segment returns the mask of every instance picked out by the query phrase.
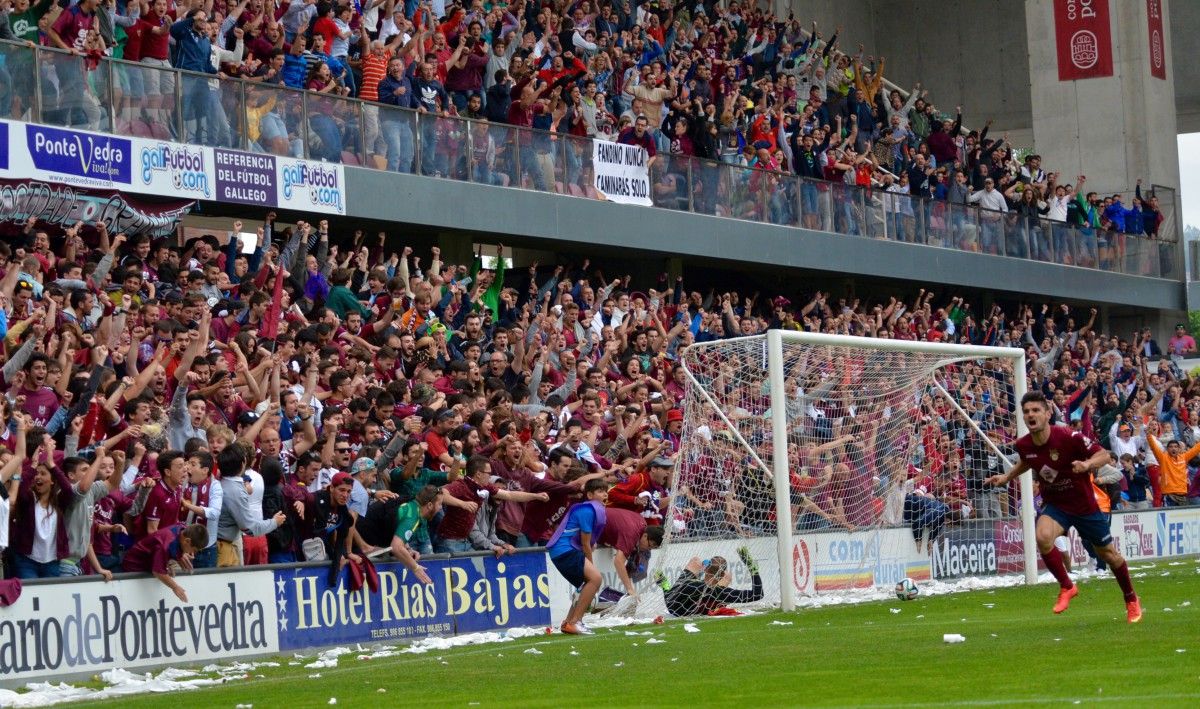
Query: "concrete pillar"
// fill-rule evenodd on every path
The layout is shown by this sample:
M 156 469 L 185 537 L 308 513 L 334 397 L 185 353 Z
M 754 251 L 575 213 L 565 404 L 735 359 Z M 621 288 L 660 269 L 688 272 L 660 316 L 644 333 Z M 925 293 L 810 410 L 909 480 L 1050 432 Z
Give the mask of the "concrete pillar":
M 1161 0 L 1166 80 L 1151 77 L 1151 48 L 1147 4 L 1144 0 L 1108 0 L 1112 32 L 1113 76 L 1073 81 L 1059 81 L 1055 38 L 1054 5 L 1069 2 L 1081 7 L 1085 0 L 1026 0 L 1027 47 L 1029 52 L 1030 84 L 1035 150 L 1043 156 L 1042 167 L 1062 172 L 1061 180 L 1073 183 L 1079 174 L 1087 175 L 1086 190 L 1106 194 L 1131 191 L 1140 177 L 1146 190 L 1152 183 L 1179 189 L 1179 171 L 1176 138 L 1176 109 L 1174 95 L 1174 68 L 1170 53 L 1170 24 L 1166 5 L 1174 0 Z

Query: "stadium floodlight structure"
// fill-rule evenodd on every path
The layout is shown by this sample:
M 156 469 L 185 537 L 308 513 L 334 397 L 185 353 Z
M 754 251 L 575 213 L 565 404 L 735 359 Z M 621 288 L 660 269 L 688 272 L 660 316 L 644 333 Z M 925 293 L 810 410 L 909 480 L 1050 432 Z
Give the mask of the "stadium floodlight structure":
M 813 561 L 802 556 L 810 544 L 826 544 L 827 557 L 868 564 L 881 538 L 908 545 L 911 556 L 925 554 L 940 531 L 938 509 L 952 522 L 972 515 L 970 494 L 938 488 L 962 465 L 979 481 L 988 469 L 1002 473 L 1012 462 L 1004 448 L 1025 431 L 1018 404 L 1026 389 L 1026 357 L 1023 349 L 990 347 L 772 330 L 765 334 L 692 344 L 680 357 L 689 382 L 680 451 L 673 479 L 666 540 L 651 566 L 670 578 L 690 560 L 720 554 L 732 560 L 738 546 L 749 545 L 763 568 L 764 602 L 791 611 L 797 594 L 821 591 L 808 580 Z M 1037 581 L 1032 480 L 1028 473 L 1020 477 L 1017 491 L 999 491 L 991 501 L 988 516 L 1020 514 L 1023 532 L 1023 565 L 1027 583 Z M 641 599 L 638 613 L 658 611 L 650 598 Z M 949 511 L 925 501 L 953 498 Z M 845 588 L 871 584 L 860 575 Z M 875 585 L 895 582 L 875 576 Z

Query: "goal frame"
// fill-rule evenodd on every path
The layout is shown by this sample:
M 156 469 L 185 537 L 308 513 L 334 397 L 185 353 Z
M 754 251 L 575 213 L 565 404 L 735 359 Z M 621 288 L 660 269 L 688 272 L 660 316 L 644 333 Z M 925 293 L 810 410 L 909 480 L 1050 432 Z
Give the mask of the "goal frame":
M 788 446 L 784 359 L 784 343 L 847 347 L 888 352 L 908 352 L 941 355 L 956 359 L 987 358 L 1005 359 L 1013 362 L 1013 379 L 1014 401 L 1019 402 L 1027 390 L 1026 366 L 1027 361 L 1025 349 L 898 340 L 771 329 L 765 333 L 772 426 L 772 442 L 774 451 L 786 451 Z M 780 571 L 780 608 L 784 611 L 795 610 L 796 592 L 792 583 L 785 581 L 793 576 L 794 521 L 791 514 L 790 463 L 787 455 L 773 455 L 770 471 L 774 486 L 778 564 Z M 1035 517 L 1032 472 L 1026 472 L 1018 478 L 1020 494 L 1020 518 L 1022 524 L 1025 582 L 1032 585 L 1037 579 L 1037 559 L 1034 526 Z M 685 364 L 683 369 L 690 383 L 730 429 L 735 438 L 764 470 L 768 469 L 754 449 L 738 433 L 718 404 Z M 764 341 L 764 334 L 718 340 L 711 343 L 695 343 L 690 347 L 702 349 L 739 341 Z M 1019 406 L 1014 416 L 1018 436 L 1026 435 L 1027 430 Z

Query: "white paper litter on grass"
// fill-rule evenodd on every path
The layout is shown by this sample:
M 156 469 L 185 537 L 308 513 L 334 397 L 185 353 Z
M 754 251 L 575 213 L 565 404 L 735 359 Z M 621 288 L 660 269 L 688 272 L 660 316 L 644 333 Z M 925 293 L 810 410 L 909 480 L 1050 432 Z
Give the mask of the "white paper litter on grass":
M 656 638 L 650 638 L 645 641 L 645 644 L 649 645 L 654 644 L 662 644 L 666 642 L 666 641 Z
M 329 705 L 336 705 L 337 703 L 337 699 L 332 697 L 331 697 L 329 701 L 328 702 Z
M 618 668 L 624 666 L 624 662 L 623 661 L 619 661 L 613 664 L 613 666 Z
M 578 651 L 572 650 L 569 653 L 569 655 L 574 656 L 578 656 L 580 653 Z
M 794 621 L 783 621 L 775 620 L 768 624 L 774 626 L 792 626 Z
M 419 640 L 401 650 L 402 653 L 422 654 L 434 650 L 446 650 L 454 647 L 504 642 L 512 642 L 515 638 L 525 636 L 510 633 L 504 634 L 490 631 L 486 632 L 472 633 L 450 637 L 432 637 Z M 536 630 L 528 634 L 530 635 L 539 634 Z
M 543 655 L 542 651 L 541 651 L 536 648 L 529 648 L 524 650 L 524 654 L 537 655 Z
M 688 623 L 684 625 L 684 630 L 689 633 L 697 633 L 701 630 L 693 623 Z
M 1180 603 L 1180 607 L 1188 607 L 1192 604 L 1191 603 L 1190 601 L 1185 601 Z
M 902 609 L 898 608 L 890 608 L 889 611 L 893 614 L 898 614 L 902 612 Z

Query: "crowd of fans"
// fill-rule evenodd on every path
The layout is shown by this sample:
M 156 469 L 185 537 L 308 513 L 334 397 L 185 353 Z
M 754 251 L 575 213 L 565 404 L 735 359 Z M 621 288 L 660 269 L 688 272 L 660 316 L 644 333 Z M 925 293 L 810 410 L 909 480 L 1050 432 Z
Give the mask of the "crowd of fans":
M 654 201 L 660 206 L 900 239 L 1108 269 L 1124 261 L 1126 235 L 1157 239 L 1163 216 L 1156 197 L 1138 188 L 1131 199 L 1085 191 L 1085 175 L 1071 179 L 1044 169 L 1037 154 L 1018 158 L 1006 137 L 989 137 L 990 120 L 981 131 L 963 132 L 961 106 L 952 114 L 939 110 L 919 83 L 906 95 L 884 86 L 885 59 L 840 45 L 840 27 L 830 35 L 739 1 L 678 3 L 668 0 L 539 0 L 447 2 L 443 0 L 225 0 L 82 1 L 64 9 L 49 0 L 15 0 L 0 35 L 82 54 L 84 61 L 51 56 L 40 89 L 45 121 L 104 129 L 111 100 L 118 131 L 332 161 L 364 162 L 381 168 L 594 197 L 588 138 L 643 145 L 651 157 Z M 20 115 L 35 87 L 14 57 L 14 115 Z M 976 205 L 988 211 L 969 227 L 947 205 Z M 132 62 L 111 72 L 88 72 L 104 54 Z M 246 80 L 245 92 L 225 89 L 227 77 Z M 793 174 L 816 182 L 779 181 L 776 173 Z M 700 158 L 748 169 L 724 171 Z M 362 111 L 342 98 L 349 96 L 369 102 Z M 169 66 L 198 73 L 183 75 L 162 71 Z M 307 101 L 278 87 L 309 92 Z
M 325 222 L 282 226 L 271 212 L 258 229 L 257 248 L 242 251 L 243 224 L 181 244 L 108 233 L 102 223 L 51 235 L 34 221 L 0 250 L 0 329 L 5 350 L 0 380 L 0 472 L 6 573 L 22 578 L 151 570 L 183 598 L 172 569 L 328 559 L 332 573 L 366 564 L 363 555 L 388 548 L 422 579 L 421 554 L 478 550 L 502 554 L 548 541 L 571 502 L 601 481 L 607 490 L 609 540 L 630 563 L 617 569 L 626 585 L 666 526 L 682 535 L 754 534 L 773 519 L 760 472 L 734 449 L 734 437 L 762 429 L 762 412 L 751 402 L 729 429 L 714 418 L 699 449 L 741 464 L 714 467 L 681 449 L 687 377 L 678 360 L 690 344 L 779 328 L 1027 348 L 1031 383 L 1052 398 L 1059 418 L 1109 444 L 1125 469 L 1109 486 L 1115 508 L 1200 502 L 1200 483 L 1187 463 L 1200 443 L 1200 384 L 1172 364 L 1197 348 L 1182 326 L 1163 351 L 1146 330 L 1124 337 L 1096 332 L 1095 314 L 1050 305 L 976 311 L 966 302 L 921 291 L 914 300 L 838 300 L 819 292 L 802 304 L 690 289 L 682 278 L 648 287 L 602 272 L 587 261 L 512 270 L 502 245 L 494 262 L 446 263 L 435 247 L 427 261 L 408 247 L 389 253 L 385 234 L 334 237 Z M 1009 511 L 977 484 L 997 463 L 970 440 L 974 434 L 935 397 L 879 403 L 826 396 L 846 365 L 830 357 L 789 373 L 791 423 L 807 437 L 794 453 L 797 516 L 801 529 L 910 522 L 922 513 L 911 502 L 891 511 L 870 492 L 879 480 L 908 484 L 908 492 L 974 508 L 967 516 L 998 516 Z M 1011 397 L 999 375 L 966 365 L 944 380 L 998 447 L 1011 442 Z M 735 399 L 744 383 L 722 378 L 720 362 L 708 386 Z M 878 434 L 901 420 L 920 421 L 914 437 Z M 682 474 L 673 506 L 667 484 L 678 461 Z M 885 405 L 912 407 L 912 417 L 884 416 Z M 883 359 L 852 369 L 858 373 L 889 368 Z M 888 451 L 874 442 L 911 440 L 914 444 Z M 760 391 L 745 393 L 745 402 L 763 401 Z

